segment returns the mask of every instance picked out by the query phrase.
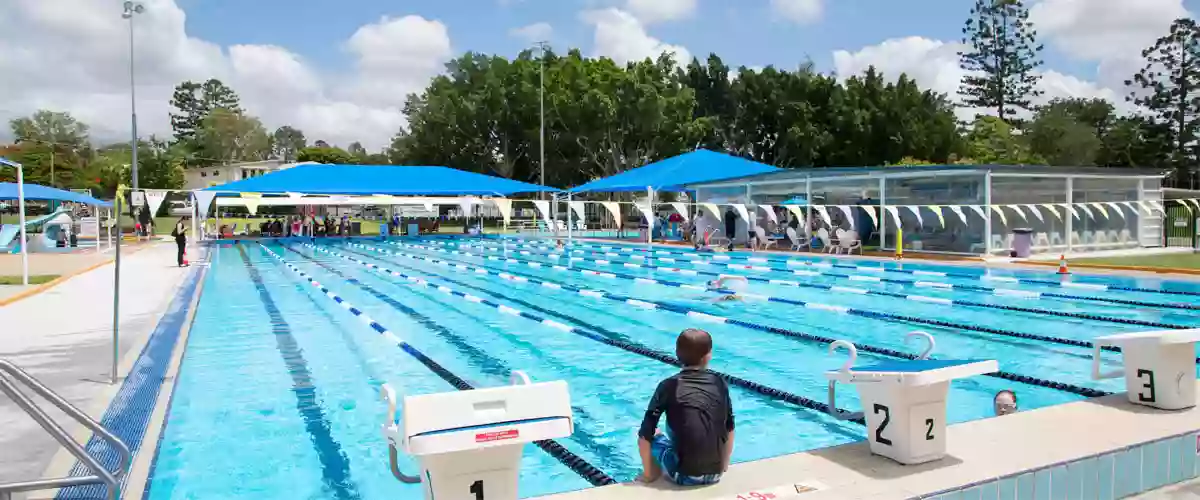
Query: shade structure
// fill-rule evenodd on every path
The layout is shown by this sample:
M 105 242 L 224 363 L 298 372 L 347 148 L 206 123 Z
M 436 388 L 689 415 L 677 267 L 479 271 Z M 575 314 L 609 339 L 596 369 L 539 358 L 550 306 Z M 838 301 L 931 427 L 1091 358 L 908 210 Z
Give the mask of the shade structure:
M 87 195 L 36 184 L 24 183 L 24 196 L 26 200 L 48 200 L 74 202 L 103 207 L 112 207 L 111 203 L 102 201 Z M 0 183 L 0 199 L 18 199 L 18 188 L 16 183 L 6 183 Z
M 599 179 L 571 189 L 571 193 L 644 191 L 649 188 L 655 191 L 685 191 L 684 185 L 723 180 L 779 171 L 779 168 L 738 157 L 708 150 L 700 149 L 605 178 Z
M 554 188 L 439 166 L 340 165 L 307 164 L 255 177 L 210 187 L 204 190 L 222 193 L 253 193 L 276 194 L 295 193 L 341 195 L 373 195 L 378 194 L 404 196 L 437 195 L 482 195 L 505 196 L 519 193 L 550 192 L 559 191 Z

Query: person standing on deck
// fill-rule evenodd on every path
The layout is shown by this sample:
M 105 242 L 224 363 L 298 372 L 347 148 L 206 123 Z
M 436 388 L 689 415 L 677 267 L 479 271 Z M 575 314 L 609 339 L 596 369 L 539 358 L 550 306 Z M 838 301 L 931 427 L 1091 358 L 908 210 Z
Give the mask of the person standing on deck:
M 736 226 L 737 216 L 732 207 L 728 207 L 724 215 L 725 234 L 728 239 L 728 250 L 733 252 L 734 246 L 734 241 L 736 233 Z
M 172 231 L 171 235 L 174 237 L 177 247 L 177 267 L 184 267 L 185 265 L 184 259 L 186 247 L 186 237 L 187 225 L 185 222 L 185 218 L 180 218 Z

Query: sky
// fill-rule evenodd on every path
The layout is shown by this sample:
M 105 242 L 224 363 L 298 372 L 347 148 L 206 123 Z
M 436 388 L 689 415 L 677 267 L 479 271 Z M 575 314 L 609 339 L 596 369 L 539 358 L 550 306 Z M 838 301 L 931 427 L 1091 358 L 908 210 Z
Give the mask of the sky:
M 406 94 L 420 91 L 448 60 L 467 51 L 513 55 L 543 40 L 561 52 L 571 48 L 623 62 L 673 51 L 681 62 L 715 53 L 731 66 L 794 68 L 810 59 L 818 70 L 846 79 L 874 65 L 890 80 L 904 72 L 926 88 L 953 95 L 963 74 L 958 65 L 962 26 L 974 1 L 960 0 L 142 0 L 146 10 L 133 18 L 133 53 L 139 135 L 170 136 L 169 101 L 173 87 L 184 80 L 222 79 L 241 95 L 243 108 L 260 118 L 269 131 L 284 124 L 302 129 L 310 142 L 320 139 L 344 147 L 357 140 L 373 151 L 385 147 L 406 122 L 401 111 Z M 68 111 L 89 126 L 95 144 L 126 140 L 130 133 L 130 23 L 122 18 L 121 0 L 0 0 L 0 117 L 4 122 L 40 109 Z M 1200 0 L 1025 0 L 1043 45 L 1042 101 L 1057 97 L 1102 97 L 1127 110 L 1125 81 L 1140 67 L 1140 51 L 1166 32 L 1173 18 L 1195 16 Z M 0 140 L 11 138 L 4 126 Z

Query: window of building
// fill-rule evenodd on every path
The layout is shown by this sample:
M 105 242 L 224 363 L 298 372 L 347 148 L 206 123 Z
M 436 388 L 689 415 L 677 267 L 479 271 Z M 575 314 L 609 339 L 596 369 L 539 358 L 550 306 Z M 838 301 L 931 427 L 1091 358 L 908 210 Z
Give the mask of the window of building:
M 201 177 L 206 177 L 206 172 L 202 171 L 200 173 Z

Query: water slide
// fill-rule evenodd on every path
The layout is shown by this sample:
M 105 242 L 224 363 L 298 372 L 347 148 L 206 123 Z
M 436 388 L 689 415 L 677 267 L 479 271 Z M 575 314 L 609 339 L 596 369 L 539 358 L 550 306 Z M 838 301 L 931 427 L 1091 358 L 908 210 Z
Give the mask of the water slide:
M 0 252 L 4 252 L 15 253 L 20 251 L 19 244 L 16 240 L 19 238 L 19 224 L 5 224 L 0 226 Z M 61 214 L 69 212 L 65 209 L 59 209 L 52 213 L 47 215 L 31 219 L 27 219 L 25 224 L 27 233 L 40 231 L 45 224 Z

